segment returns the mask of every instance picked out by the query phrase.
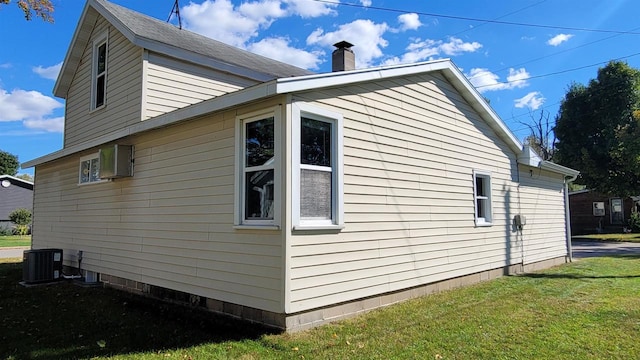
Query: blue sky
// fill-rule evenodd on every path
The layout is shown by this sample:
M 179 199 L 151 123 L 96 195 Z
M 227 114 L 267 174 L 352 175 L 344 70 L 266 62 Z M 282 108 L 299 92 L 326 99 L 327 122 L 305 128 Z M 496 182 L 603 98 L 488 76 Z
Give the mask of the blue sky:
M 524 124 L 543 110 L 553 119 L 557 113 L 559 104 L 570 82 L 584 83 L 596 76 L 597 68 L 612 59 L 621 59 L 640 69 L 640 29 L 640 2 L 633 0 L 524 0 L 428 1 L 354 0 L 245 0 L 181 0 L 180 5 L 183 27 L 238 47 L 318 72 L 327 72 L 331 70 L 330 57 L 333 43 L 344 39 L 353 43 L 359 68 L 449 58 L 462 70 L 521 141 L 529 132 Z M 53 0 L 55 8 L 53 25 L 39 20 L 25 21 L 14 0 L 11 4 L 0 6 L 0 30 L 3 35 L 0 50 L 0 149 L 17 155 L 22 163 L 62 148 L 64 113 L 64 100 L 52 96 L 53 86 L 84 6 L 82 0 Z M 174 0 L 111 0 L 115 3 L 166 21 L 174 5 Z M 33 169 L 22 169 L 20 173 L 33 173 Z

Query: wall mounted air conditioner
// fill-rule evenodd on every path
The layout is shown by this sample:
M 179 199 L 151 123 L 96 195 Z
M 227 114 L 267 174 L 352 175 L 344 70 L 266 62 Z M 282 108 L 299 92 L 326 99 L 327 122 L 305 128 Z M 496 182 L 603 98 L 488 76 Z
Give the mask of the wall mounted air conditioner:
M 38 249 L 36 250 L 25 250 L 23 253 L 23 279 L 24 283 L 29 284 L 49 282 L 57 281 L 62 279 L 62 273 L 63 249 Z
M 110 145 L 104 146 L 99 149 L 99 177 L 102 179 L 112 179 L 133 176 L 133 147 L 130 145 L 112 144 Z

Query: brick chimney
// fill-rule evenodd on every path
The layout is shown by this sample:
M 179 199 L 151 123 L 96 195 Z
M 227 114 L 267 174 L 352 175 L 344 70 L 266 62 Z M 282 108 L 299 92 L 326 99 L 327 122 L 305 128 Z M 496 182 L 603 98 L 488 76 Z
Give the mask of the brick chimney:
M 355 55 L 351 48 L 354 45 L 346 41 L 342 41 L 332 45 L 337 48 L 332 52 L 332 71 L 334 72 L 351 70 L 355 70 Z

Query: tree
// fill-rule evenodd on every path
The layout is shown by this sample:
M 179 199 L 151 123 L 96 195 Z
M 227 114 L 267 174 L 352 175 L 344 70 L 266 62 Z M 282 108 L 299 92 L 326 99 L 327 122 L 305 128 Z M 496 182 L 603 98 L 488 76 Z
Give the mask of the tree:
M 17 175 L 16 177 L 26 181 L 33 182 L 34 180 L 34 178 L 29 174 L 19 174 L 21 175 Z
M 580 84 L 571 84 L 561 104 L 554 131 L 557 137 L 556 161 L 561 164 L 581 171 L 579 182 L 596 191 L 617 196 L 640 195 L 640 70 L 632 68 L 624 62 L 613 61 L 598 70 L 597 78 L 591 80 L 587 86 Z
M 53 22 L 53 18 L 52 13 L 54 12 L 54 8 L 51 0 L 18 0 L 17 3 L 18 7 L 24 12 L 25 18 L 28 21 L 32 19 L 34 15 L 41 18 L 43 20 L 49 22 Z M 0 0 L 0 5 L 4 5 L 9 4 L 12 0 Z
M 0 150 L 0 175 L 7 175 L 16 176 L 19 166 L 19 162 L 17 156 L 7 152 Z
M 541 156 L 543 160 L 552 160 L 554 156 L 556 139 L 553 127 L 549 120 L 549 113 L 541 110 L 538 119 L 536 120 L 534 113 L 530 112 L 531 122 L 522 122 L 520 123 L 528 127 L 531 134 L 524 139 L 525 144 L 529 145 Z

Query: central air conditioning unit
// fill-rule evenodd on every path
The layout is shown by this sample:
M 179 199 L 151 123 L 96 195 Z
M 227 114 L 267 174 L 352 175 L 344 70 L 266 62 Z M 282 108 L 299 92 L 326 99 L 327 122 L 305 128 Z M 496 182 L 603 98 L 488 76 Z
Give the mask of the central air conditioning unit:
M 102 179 L 113 179 L 133 176 L 133 147 L 130 145 L 112 144 L 110 145 L 104 146 L 99 149 L 99 177 Z
M 63 249 L 38 249 L 36 250 L 25 250 L 23 254 L 23 282 L 26 284 L 31 284 L 57 281 L 62 279 L 62 273 Z

